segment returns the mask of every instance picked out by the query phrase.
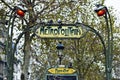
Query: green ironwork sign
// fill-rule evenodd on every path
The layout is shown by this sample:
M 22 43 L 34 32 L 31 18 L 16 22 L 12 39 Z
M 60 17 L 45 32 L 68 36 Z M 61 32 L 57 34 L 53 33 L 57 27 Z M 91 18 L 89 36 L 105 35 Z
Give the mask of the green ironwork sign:
M 76 75 L 57 75 L 47 74 L 46 76 L 46 80 L 78 80 L 78 76 Z
M 48 26 L 48 25 L 41 27 L 37 30 L 37 35 L 41 37 L 42 38 L 80 38 L 81 37 L 83 32 L 81 27 L 77 27 L 73 25 L 69 26 L 71 25 L 65 25 L 59 26 L 61 25 L 56 25 L 52 24 L 54 25 Z
M 71 68 L 59 67 L 57 68 L 52 68 L 48 69 L 47 73 L 49 74 L 46 74 L 46 80 L 78 80 L 78 76 L 75 69 Z
M 52 68 L 47 71 L 53 74 L 72 74 L 76 72 L 76 70 L 71 68 L 66 68 L 60 67 L 62 68 Z

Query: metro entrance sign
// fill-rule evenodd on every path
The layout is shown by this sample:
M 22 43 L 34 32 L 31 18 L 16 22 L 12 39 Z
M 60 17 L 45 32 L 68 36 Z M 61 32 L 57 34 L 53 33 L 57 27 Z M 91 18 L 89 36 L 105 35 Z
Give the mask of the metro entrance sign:
M 59 67 L 57 68 L 52 68 L 48 69 L 49 74 L 46 74 L 46 80 L 78 80 L 78 75 L 76 74 L 76 70 L 72 68 Z
M 80 38 L 82 36 L 83 32 L 82 27 L 75 26 L 77 25 L 75 24 L 54 24 L 48 25 L 50 24 L 46 24 L 41 27 L 40 26 L 38 30 L 37 31 L 37 35 L 41 37 L 39 38 Z
M 65 68 L 61 67 L 63 68 L 52 68 L 47 71 L 53 74 L 72 74 L 76 72 L 77 71 L 71 68 Z
M 76 75 L 57 75 L 47 74 L 46 76 L 46 80 L 78 80 L 78 76 Z

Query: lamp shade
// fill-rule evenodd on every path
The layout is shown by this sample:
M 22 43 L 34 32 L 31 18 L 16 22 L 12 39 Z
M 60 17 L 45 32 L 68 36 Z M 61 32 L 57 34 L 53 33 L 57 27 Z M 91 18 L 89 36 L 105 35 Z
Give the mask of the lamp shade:
M 97 16 L 104 16 L 102 15 L 106 14 L 107 11 L 105 6 L 103 6 L 99 4 L 100 5 L 96 5 L 96 9 L 94 10 L 97 14 Z
M 19 15 L 20 17 L 24 17 L 25 13 L 23 10 L 19 9 L 16 11 L 17 15 Z
M 58 49 L 56 50 L 63 50 L 64 49 L 64 45 L 60 42 L 59 43 L 56 48 Z
M 100 10 L 97 12 L 98 17 L 99 16 L 103 16 L 106 12 L 106 10 L 104 9 Z

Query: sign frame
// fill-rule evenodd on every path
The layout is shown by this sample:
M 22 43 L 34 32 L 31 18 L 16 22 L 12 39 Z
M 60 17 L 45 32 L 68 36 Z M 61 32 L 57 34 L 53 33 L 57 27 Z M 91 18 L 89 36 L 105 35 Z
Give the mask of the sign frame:
M 68 77 L 66 76 L 70 77 L 72 76 L 75 77 L 77 78 L 74 80 L 78 80 L 78 75 L 76 74 L 65 74 L 67 75 L 59 74 L 46 74 L 46 79 L 44 80 L 49 80 L 48 77 L 49 76 L 53 76 L 60 77 L 64 76 L 62 77 Z
M 52 68 L 48 69 L 48 72 L 52 74 L 73 74 L 77 71 L 75 69 L 71 68 L 59 67 L 57 68 Z
M 42 26 L 38 28 L 36 32 L 36 35 L 42 39 L 80 39 L 84 34 L 83 30 L 84 32 L 84 30 L 82 25 L 79 25 L 79 26 L 76 24 L 43 24 L 45 25 L 40 25 Z

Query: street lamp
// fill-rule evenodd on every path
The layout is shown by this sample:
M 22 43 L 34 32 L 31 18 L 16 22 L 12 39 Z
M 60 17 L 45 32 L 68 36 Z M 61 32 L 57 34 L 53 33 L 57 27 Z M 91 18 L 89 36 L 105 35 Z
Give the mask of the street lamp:
M 14 8 L 10 8 L 11 10 L 10 17 L 7 23 L 8 23 L 7 32 L 8 33 L 7 36 L 6 47 L 5 45 L 6 49 L 5 47 L 5 52 L 7 56 L 7 79 L 9 80 L 13 80 L 14 66 L 14 54 L 16 50 L 17 43 L 19 42 L 18 39 L 15 43 L 15 45 L 13 45 L 13 30 L 15 22 L 16 17 L 17 19 L 16 15 L 18 15 L 20 17 L 24 17 L 25 13 L 24 10 L 20 9 L 19 7 L 15 6 Z
M 19 17 L 24 17 L 25 13 L 23 10 L 19 9 L 17 10 L 16 11 L 17 15 L 21 16 Z
M 60 42 L 59 43 L 56 48 L 57 48 L 58 52 L 59 61 L 59 65 L 61 65 L 62 64 L 63 54 L 62 54 L 64 49 L 64 45 Z
M 105 69 L 106 67 L 106 80 L 112 80 L 112 59 L 113 55 L 112 57 L 113 47 L 113 38 L 112 25 L 110 15 L 108 10 L 107 7 L 100 4 L 96 5 L 95 13 L 96 12 L 98 16 L 104 16 L 106 23 L 106 25 L 107 29 L 106 27 L 107 31 L 107 40 L 106 44 L 107 42 L 106 51 L 105 58 L 106 64 Z
M 20 17 L 24 17 L 27 10 L 24 10 L 17 6 L 15 6 L 13 10 L 14 10 L 16 14 Z
M 98 8 L 95 9 L 95 13 L 96 12 L 98 16 L 102 16 L 106 14 L 106 7 L 99 4 L 95 6 Z

